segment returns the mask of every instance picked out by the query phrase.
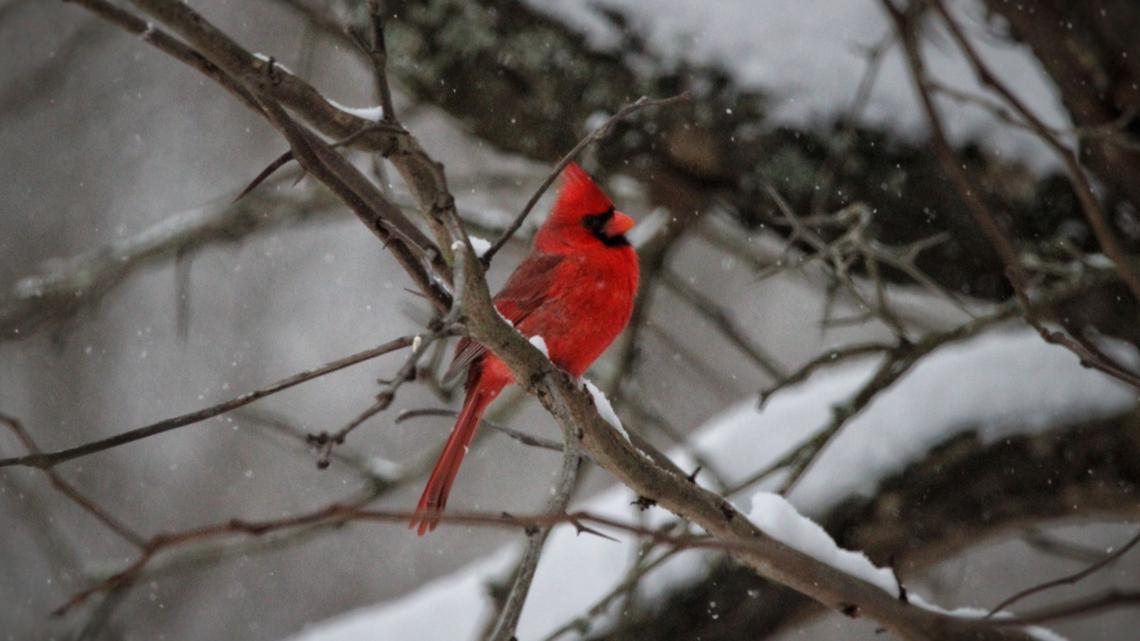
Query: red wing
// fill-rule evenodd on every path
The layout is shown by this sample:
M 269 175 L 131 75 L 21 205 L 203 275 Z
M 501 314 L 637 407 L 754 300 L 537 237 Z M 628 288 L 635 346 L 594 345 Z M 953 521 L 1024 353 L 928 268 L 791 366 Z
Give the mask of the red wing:
M 564 256 L 549 254 L 537 254 L 529 257 L 512 273 L 504 287 L 494 298 L 495 307 L 506 319 L 516 326 L 524 319 L 541 306 L 546 299 L 558 265 L 564 260 Z M 444 378 L 445 381 L 451 380 L 487 352 L 486 348 L 464 336 L 457 344 L 455 356 Z

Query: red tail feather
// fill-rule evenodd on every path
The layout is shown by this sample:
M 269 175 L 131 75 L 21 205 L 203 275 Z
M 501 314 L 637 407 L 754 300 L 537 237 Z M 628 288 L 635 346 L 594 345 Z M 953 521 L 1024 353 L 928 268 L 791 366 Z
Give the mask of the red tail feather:
M 440 520 L 439 516 L 445 507 L 449 493 L 478 426 L 487 407 L 498 394 L 498 390 L 485 390 L 477 384 L 468 394 L 463 408 L 447 442 L 430 476 L 416 509 L 416 516 L 408 526 L 416 529 L 421 536 L 437 527 Z

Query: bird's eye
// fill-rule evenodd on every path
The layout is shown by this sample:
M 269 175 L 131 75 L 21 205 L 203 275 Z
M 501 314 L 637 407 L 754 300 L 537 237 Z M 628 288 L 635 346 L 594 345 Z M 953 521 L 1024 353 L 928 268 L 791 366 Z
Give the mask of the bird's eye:
M 609 209 L 601 213 L 584 216 L 582 220 L 582 224 L 591 234 L 605 245 L 609 247 L 622 247 L 630 244 L 624 235 L 611 235 L 606 232 L 607 227 L 614 217 L 615 211 L 612 205 Z
M 587 215 L 583 217 L 582 224 L 590 233 L 600 238 L 604 236 L 606 226 L 613 217 L 615 209 L 611 207 L 604 212 L 596 214 Z

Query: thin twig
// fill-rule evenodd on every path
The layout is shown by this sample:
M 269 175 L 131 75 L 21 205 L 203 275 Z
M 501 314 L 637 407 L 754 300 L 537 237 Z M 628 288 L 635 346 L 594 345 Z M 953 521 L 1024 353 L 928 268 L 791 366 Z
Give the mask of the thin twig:
M 1140 276 L 1134 264 L 1134 259 L 1125 252 L 1110 225 L 1107 216 L 1098 200 L 1092 185 L 1076 154 L 1062 143 L 1034 112 L 1000 81 L 980 56 L 941 0 L 933 0 L 932 4 L 947 26 L 951 35 L 971 65 L 979 81 L 999 94 L 1029 125 L 1032 129 L 1063 161 L 1085 216 L 1105 253 L 1114 263 L 1118 272 L 1135 297 L 1140 301 Z
M 269 431 L 286 436 L 304 447 L 311 446 L 311 438 L 312 434 L 295 425 L 283 416 L 271 411 L 254 408 L 245 408 L 234 412 L 234 416 L 238 419 L 248 421 Z M 350 453 L 346 453 L 339 451 L 330 452 L 330 458 L 350 466 L 363 477 L 373 481 L 390 482 L 390 478 L 382 477 L 375 472 L 364 457 Z
M 1080 545 L 1050 536 L 1037 529 L 1030 529 L 1020 538 L 1025 544 L 1041 552 L 1065 559 L 1074 560 L 1086 564 L 1096 562 L 1104 557 L 1103 551 L 1087 546 Z
M 649 562 L 639 564 L 630 572 L 627 577 L 587 609 L 584 615 L 579 616 L 567 622 L 544 637 L 541 641 L 555 641 L 562 636 L 573 631 L 580 631 L 583 637 L 588 630 L 590 620 L 603 614 L 616 599 L 634 590 L 646 576 L 672 558 L 678 553 L 678 549 L 673 548 L 665 551 Z M 664 527 L 670 527 L 676 524 L 671 522 Z
M 0 459 L 0 468 L 11 466 L 27 466 L 47 469 L 66 461 L 89 455 L 186 426 L 198 423 L 241 407 L 300 384 L 403 348 L 412 344 L 413 337 L 405 336 L 378 346 L 338 359 L 324 365 L 298 373 L 264 387 L 212 406 L 170 418 L 106 438 L 63 450 Z
M 1021 626 L 1091 615 L 1096 613 L 1121 607 L 1140 607 L 1140 590 L 1126 590 L 1112 589 L 1097 595 L 1092 595 L 1065 603 L 1044 608 L 1021 615 L 1005 618 L 995 618 L 990 620 L 994 626 Z
M 317 466 L 322 469 L 329 467 L 332 450 L 336 445 L 343 444 L 350 433 L 373 416 L 386 410 L 394 400 L 397 392 L 404 383 L 414 380 L 420 358 L 431 344 L 437 339 L 452 334 L 449 326 L 439 323 L 433 331 L 414 336 L 410 342 L 412 349 L 404 363 L 391 380 L 383 381 L 383 389 L 377 395 L 373 403 L 345 426 L 332 433 L 325 431 L 309 435 L 308 442 L 318 447 Z
M 992 618 L 997 613 L 1006 609 L 1015 603 L 1033 595 L 1064 585 L 1072 585 L 1097 572 L 1121 557 L 1140 542 L 1140 531 L 1118 549 L 1100 559 L 1077 572 L 1027 588 L 1011 596 L 994 606 L 985 618 Z
M 931 129 L 932 142 L 937 157 L 969 210 L 1005 267 L 1005 273 L 1023 310 L 1025 319 L 1048 342 L 1062 346 L 1076 354 L 1084 366 L 1095 368 L 1139 390 L 1140 378 L 1115 362 L 1105 360 L 1061 332 L 1047 329 L 1039 316 L 1039 310 L 1031 302 L 1025 270 L 1017 251 L 1005 230 L 986 203 L 951 149 L 940 114 L 930 93 L 924 64 L 911 18 L 897 8 L 888 0 L 881 0 L 881 4 L 893 21 L 904 45 L 905 57 L 910 75 Z M 1117 273 L 1123 277 L 1129 270 L 1117 261 Z M 1078 196 L 1084 201 L 1090 195 L 1077 187 Z M 1081 179 L 1084 175 L 1078 168 L 1073 180 Z M 1085 207 L 1100 207 L 1092 197 L 1093 203 Z
M 95 595 L 133 582 L 136 576 L 160 553 L 192 543 L 238 535 L 259 537 L 275 532 L 318 525 L 339 524 L 355 521 L 404 524 L 416 514 L 411 512 L 362 509 L 356 506 L 335 503 L 301 514 L 282 518 L 256 521 L 237 519 L 176 532 L 156 535 L 148 540 L 138 556 L 123 569 L 73 596 L 52 613 L 58 617 Z M 561 524 L 570 524 L 580 531 L 597 533 L 590 524 L 626 532 L 682 549 L 718 547 L 724 545 L 706 536 L 676 536 L 587 512 L 546 513 L 530 516 L 518 516 L 502 513 L 443 513 L 438 516 L 440 523 L 473 526 L 519 528 L 544 527 Z M 727 543 L 730 547 L 754 545 L 747 542 Z
M 785 375 L 783 366 L 769 353 L 750 339 L 735 323 L 727 310 L 699 291 L 670 270 L 666 269 L 660 273 L 661 282 L 680 298 L 689 304 L 694 311 L 705 318 L 730 342 L 763 371 L 777 380 Z
M 499 432 L 524 445 L 557 452 L 563 452 L 563 445 L 553 440 L 535 436 L 495 422 L 484 419 L 480 421 L 480 426 Z M 423 417 L 458 417 L 458 412 L 445 409 L 413 409 L 401 412 L 394 420 L 397 424 L 406 420 Z
M 826 366 L 831 366 L 850 359 L 880 353 L 887 353 L 897 350 L 899 346 L 882 343 L 860 343 L 829 350 L 810 360 L 793 372 L 785 376 L 772 385 L 760 391 L 758 405 L 761 410 L 772 396 L 783 389 L 800 383 L 806 380 L 819 369 Z
M 51 483 L 59 492 L 92 516 L 110 530 L 135 547 L 141 549 L 145 546 L 145 538 L 134 530 L 112 515 L 78 490 L 53 469 L 49 468 L 40 468 L 48 476 Z M 31 455 L 41 454 L 41 450 L 19 420 L 13 417 L 0 413 L 0 423 L 4 423 L 11 429 Z
M 1015 309 L 1008 306 L 993 314 L 973 320 L 948 331 L 927 336 L 913 344 L 903 344 L 891 351 L 872 376 L 848 401 L 832 406 L 832 418 L 822 430 L 788 454 L 790 471 L 780 488 L 780 494 L 788 494 L 848 422 L 867 408 L 874 399 L 900 379 L 926 355 L 946 345 L 976 335 L 983 330 L 1005 321 L 1014 315 Z
M 399 124 L 396 114 L 386 69 L 387 61 L 387 50 L 384 29 L 384 17 L 380 0 L 367 0 L 367 6 L 371 30 L 371 41 L 370 46 L 366 51 L 370 58 L 372 63 L 375 84 L 382 109 L 382 121 L 394 124 Z
M 542 551 L 554 525 L 546 525 L 526 529 L 526 547 L 518 563 L 510 589 L 504 602 L 496 624 L 488 637 L 488 641 L 510 641 L 515 638 L 515 632 L 533 580 Z M 583 459 L 579 454 L 580 450 L 576 435 L 568 433 L 563 454 L 563 461 L 554 493 L 548 501 L 544 513 L 552 516 L 564 513 L 577 485 L 578 475 Z

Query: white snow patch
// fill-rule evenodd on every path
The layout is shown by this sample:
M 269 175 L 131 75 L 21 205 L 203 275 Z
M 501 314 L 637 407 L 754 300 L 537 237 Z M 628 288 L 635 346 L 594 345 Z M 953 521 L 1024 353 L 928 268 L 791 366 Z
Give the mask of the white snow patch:
M 770 124 L 804 127 L 828 127 L 849 110 L 867 67 L 867 50 L 892 34 L 893 27 L 876 0 L 722 0 L 714 3 L 683 0 L 528 0 L 529 5 L 583 32 L 593 47 L 614 48 L 629 37 L 601 14 L 604 9 L 626 16 L 630 29 L 644 38 L 657 67 L 668 68 L 682 62 L 719 65 L 733 75 L 741 87 L 762 90 L 771 97 Z M 1073 126 L 1054 86 L 1028 47 L 999 35 L 1004 29 L 987 22 L 985 8 L 976 0 L 965 0 L 948 6 L 980 55 L 1003 82 L 1049 126 L 1065 129 Z M 991 150 L 1013 157 L 1042 172 L 1060 166 L 1055 156 L 1030 133 L 1005 124 L 981 107 L 937 98 L 953 143 L 975 139 Z M 925 137 L 929 128 L 909 78 L 901 47 L 896 43 L 889 47 L 859 122 L 907 138 Z M 942 27 L 923 40 L 922 51 L 930 75 L 948 86 L 994 99 L 994 95 L 976 81 L 972 71 Z M 602 115 L 594 115 L 589 122 L 598 122 Z
M 384 479 L 395 479 L 400 477 L 403 472 L 404 468 L 401 464 L 380 456 L 372 456 L 367 461 L 368 469 L 375 475 Z
M 583 379 L 584 385 L 591 395 L 595 406 L 602 418 L 613 427 L 620 432 L 625 439 L 629 441 L 629 436 L 605 394 L 589 380 Z
M 588 116 L 584 124 L 585 131 L 592 132 L 604 126 L 609 119 L 614 115 L 604 111 L 595 111 Z
M 927 452 L 931 446 L 971 429 L 987 442 L 1027 433 L 1075 420 L 1110 416 L 1136 405 L 1136 395 L 1103 375 L 1083 368 L 1067 350 L 1046 344 L 1031 331 L 995 331 L 932 354 L 847 426 L 789 499 L 805 515 L 819 514 L 852 492 L 870 492 L 880 480 Z M 775 395 L 761 412 L 752 397 L 707 423 L 694 437 L 694 447 L 718 462 L 731 483 L 770 463 L 810 436 L 828 420 L 830 405 L 843 401 L 874 373 L 875 358 L 821 371 L 803 384 Z M 295 641 L 370 641 L 374 639 L 425 638 L 425 622 L 431 622 L 431 639 L 473 640 L 490 608 L 484 586 L 502 577 L 517 557 L 519 547 L 513 545 L 399 599 L 333 618 L 294 637 Z M 518 629 L 519 638 L 540 638 L 579 615 L 622 581 L 639 542 L 616 531 L 621 544 L 589 536 L 577 536 L 572 528 L 559 528 L 552 533 Z M 761 494 L 752 518 L 792 540 L 814 541 L 803 545 L 823 557 L 833 555 L 850 572 L 875 578 L 876 585 L 889 583 L 854 553 L 831 549 L 808 524 Z M 708 554 L 692 551 L 676 555 L 642 585 L 649 602 L 706 571 Z M 631 494 L 625 487 L 614 487 L 590 499 L 580 509 L 621 520 L 629 520 Z M 645 513 L 650 528 L 670 518 L 662 509 Z M 587 382 L 600 413 L 610 404 Z M 1044 641 L 1060 639 L 1036 628 L 1031 632 Z M 683 456 L 675 451 L 669 454 L 681 465 Z M 609 619 L 603 614 L 598 624 L 605 627 Z
M 273 66 L 293 75 L 293 71 L 277 60 L 265 54 L 258 52 L 253 53 L 253 55 L 257 59 L 267 63 L 272 63 Z M 148 31 L 153 31 L 152 26 L 148 22 Z M 143 34 L 145 37 L 146 33 Z
M 900 594 L 900 587 L 894 573 L 888 568 L 881 568 L 873 564 L 864 553 L 842 549 L 829 534 L 816 522 L 802 515 L 781 495 L 763 491 L 753 495 L 748 516 L 751 521 L 767 535 L 823 563 L 868 583 L 895 597 Z M 979 608 L 965 607 L 949 610 L 930 603 L 912 591 L 907 594 L 909 602 L 919 607 L 951 616 L 979 619 L 987 616 L 988 611 Z M 1028 626 L 1023 629 L 1029 634 L 1042 641 L 1067 641 L 1063 637 L 1048 629 L 1037 626 Z M 998 612 L 994 618 L 1007 618 L 1014 615 L 1006 612 Z
M 908 602 L 921 608 L 949 616 L 971 619 L 981 619 L 988 616 L 989 610 L 973 607 L 962 607 L 951 609 L 943 608 L 927 601 L 917 594 L 908 593 Z M 1021 629 L 1031 636 L 1041 641 L 1068 641 L 1068 639 L 1049 629 L 1038 626 L 1026 626 Z M 995 614 L 993 618 L 998 619 L 1010 618 L 1015 615 L 1008 612 L 1003 611 Z
M 1069 350 L 1044 343 L 1034 332 L 1019 329 L 991 332 L 932 353 L 844 428 L 789 497 L 801 511 L 815 516 L 850 494 L 871 494 L 880 479 L 897 472 L 938 444 L 961 432 L 973 431 L 986 443 L 1071 422 L 1110 416 L 1134 407 L 1138 396 L 1128 388 L 1091 369 L 1082 368 Z M 694 443 L 730 474 L 740 470 L 740 477 L 727 479 L 731 483 L 744 479 L 750 471 L 765 467 L 815 434 L 829 419 L 832 406 L 844 403 L 872 376 L 879 359 L 871 358 L 820 371 L 805 384 L 785 390 L 772 397 L 761 411 L 751 398 L 708 422 Z
M 383 107 L 378 105 L 371 107 L 355 108 L 344 106 L 326 97 L 326 101 L 335 108 L 363 119 L 375 122 L 379 122 L 383 116 Z
M 662 208 L 656 208 L 644 219 L 626 234 L 627 238 L 633 247 L 639 249 L 647 242 L 651 240 L 667 223 L 671 214 L 666 210 Z
M 549 359 L 549 353 L 547 345 L 544 338 L 540 335 L 534 335 L 527 340 L 540 351 Z
M 777 494 L 762 491 L 752 495 L 749 519 L 768 536 L 821 562 L 873 585 L 894 596 L 900 593 L 898 581 L 890 569 L 877 567 L 863 553 L 840 548 L 829 534 L 816 522 L 802 515 L 783 497 Z
M 491 247 L 491 242 L 483 238 L 469 234 L 469 240 L 476 256 L 482 258 Z

